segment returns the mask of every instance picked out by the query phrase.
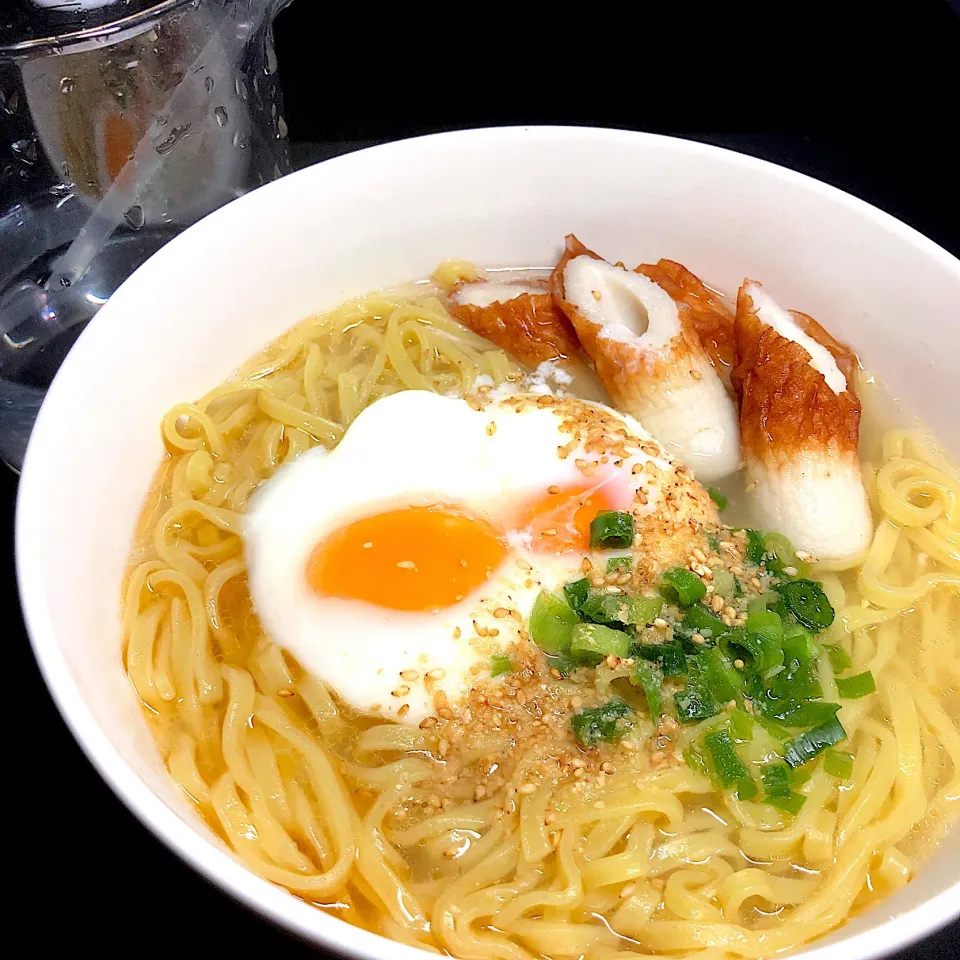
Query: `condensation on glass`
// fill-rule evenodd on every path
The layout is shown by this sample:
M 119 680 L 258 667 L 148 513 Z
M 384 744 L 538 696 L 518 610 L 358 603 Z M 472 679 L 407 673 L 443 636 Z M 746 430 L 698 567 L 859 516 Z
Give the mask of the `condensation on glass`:
M 35 12 L 0 12 L 0 457 L 18 469 L 36 412 L 52 376 L 86 323 L 126 277 L 174 235 L 218 206 L 290 170 L 272 34 L 272 19 L 288 0 L 132 0 L 31 0 Z

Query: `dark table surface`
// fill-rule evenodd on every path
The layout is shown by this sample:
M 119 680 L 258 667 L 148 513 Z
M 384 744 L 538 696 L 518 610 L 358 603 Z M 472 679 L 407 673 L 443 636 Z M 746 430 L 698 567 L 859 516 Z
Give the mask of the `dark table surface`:
M 5 865 L 17 892 L 13 907 L 50 909 L 46 922 L 21 921 L 14 911 L 8 912 L 8 929 L 29 934 L 32 952 L 46 956 L 91 946 L 106 957 L 123 954 L 186 956 L 208 954 L 301 957 L 313 952 L 235 904 L 201 879 L 149 834 L 108 790 L 84 758 L 53 706 L 31 655 L 19 613 L 12 560 L 13 511 L 18 479 L 0 466 L 0 520 L 4 545 L 0 577 L 7 620 L 7 687 L 14 693 L 6 746 L 6 799 L 11 812 L 6 822 Z M 898 216 L 955 253 L 960 252 L 956 156 L 909 136 L 833 130 L 814 134 L 687 134 L 777 162 L 840 186 Z M 960 930 L 958 923 L 903 954 L 928 960 L 957 956 Z M 300 164 L 368 144 L 366 140 L 295 145 L 295 158 Z

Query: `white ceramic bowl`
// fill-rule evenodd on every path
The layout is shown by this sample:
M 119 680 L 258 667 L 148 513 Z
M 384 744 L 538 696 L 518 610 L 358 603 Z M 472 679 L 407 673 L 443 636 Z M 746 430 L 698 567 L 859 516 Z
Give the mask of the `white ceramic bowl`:
M 955 381 L 960 355 L 960 262 L 910 228 L 848 195 L 785 169 L 705 145 L 635 133 L 573 128 L 506 128 L 452 133 L 395 143 L 328 161 L 260 189 L 206 218 L 160 251 L 120 288 L 79 339 L 50 389 L 32 436 L 20 484 L 16 545 L 22 604 L 38 660 L 61 711 L 92 763 L 133 812 L 187 862 L 245 903 L 312 941 L 362 958 L 416 958 L 422 953 L 342 923 L 249 872 L 203 824 L 168 778 L 124 674 L 120 656 L 119 589 L 137 516 L 162 453 L 158 424 L 163 413 L 176 401 L 199 396 L 292 324 L 347 297 L 429 273 L 440 260 L 454 256 L 484 264 L 545 265 L 555 261 L 565 234 L 572 231 L 602 253 L 634 263 L 668 257 L 684 263 L 711 284 L 732 292 L 745 276 L 760 279 L 780 302 L 818 317 L 836 335 L 855 344 L 867 365 L 956 452 L 960 450 Z M 955 831 L 909 887 L 803 952 L 811 960 L 875 958 L 934 930 L 960 912 L 960 831 Z

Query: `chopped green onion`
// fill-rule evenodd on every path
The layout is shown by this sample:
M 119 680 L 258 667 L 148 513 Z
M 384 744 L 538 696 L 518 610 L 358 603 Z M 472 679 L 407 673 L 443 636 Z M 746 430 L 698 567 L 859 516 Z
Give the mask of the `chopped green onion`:
M 646 698 L 651 719 L 657 720 L 664 713 L 663 698 L 663 673 L 659 666 L 652 662 L 641 660 L 636 663 L 635 672 L 636 679 L 643 691 Z
M 779 584 L 777 588 L 787 610 L 803 625 L 816 633 L 828 627 L 834 622 L 835 612 L 821 585 L 814 581 L 802 579 Z
M 571 609 L 579 614 L 580 609 L 590 592 L 590 581 L 586 578 L 582 578 L 567 584 L 563 588 L 564 595 Z
M 749 776 L 748 770 L 738 754 L 728 732 L 722 729 L 712 731 L 705 736 L 704 743 L 710 758 L 712 770 L 716 778 L 723 787 L 729 787 L 745 779 Z
M 713 552 L 720 552 L 720 538 L 714 533 L 707 533 L 707 542 Z
M 688 609 L 683 619 L 683 626 L 707 639 L 715 639 L 731 631 L 731 627 L 715 616 L 704 606 L 698 603 Z
M 768 570 L 782 576 L 786 567 L 795 570 L 794 576 L 809 569 L 797 556 L 790 540 L 781 533 L 767 533 L 763 538 L 764 548 L 764 563 Z
M 729 724 L 730 732 L 733 739 L 738 742 L 748 742 L 753 739 L 755 722 L 754 717 L 737 707 L 731 712 Z
M 747 543 L 746 559 L 751 566 L 759 567 L 763 562 L 766 550 L 762 534 L 758 531 L 751 529 L 746 529 Z
M 729 643 L 738 646 L 750 654 L 753 669 L 760 672 L 766 672 L 783 664 L 783 651 L 782 647 L 783 629 L 780 617 L 774 612 L 765 610 L 748 615 L 744 630 L 728 635 Z
M 627 571 L 631 569 L 633 565 L 633 558 L 630 556 L 620 556 L 608 558 L 606 564 L 606 573 L 608 574 L 620 571 Z
M 876 685 L 873 673 L 869 670 L 848 678 L 837 678 L 836 683 L 839 694 L 842 699 L 858 699 L 876 692 Z
M 790 777 L 790 768 L 783 762 L 766 763 L 761 769 L 761 779 L 766 797 L 783 798 L 787 797 L 791 794 Z
M 840 704 L 817 701 L 809 701 L 805 702 L 789 701 L 785 703 L 779 703 L 771 709 L 767 706 L 766 711 L 773 719 L 778 721 L 786 727 L 799 728 L 806 728 L 819 726 L 830 721 L 840 709 Z
M 798 623 L 790 623 L 785 626 L 783 644 L 782 643 L 785 661 L 796 660 L 801 663 L 815 661 L 819 655 L 819 650 L 809 631 Z
M 812 774 L 808 769 L 800 767 L 795 769 L 791 768 L 790 773 L 789 781 L 792 789 L 798 790 L 811 779 Z
M 626 598 L 621 595 L 596 592 L 589 595 L 581 604 L 578 611 L 581 618 L 595 623 L 608 624 L 618 624 L 626 622 L 627 610 Z
M 572 629 L 569 642 L 569 652 L 571 657 L 585 663 L 598 663 L 606 657 L 610 655 L 626 659 L 630 649 L 631 639 L 628 634 L 597 623 L 578 623 Z
M 513 661 L 509 656 L 502 654 L 494 654 L 491 658 L 491 676 L 496 677 L 506 673 L 513 672 L 514 668 Z
M 570 717 L 574 734 L 579 742 L 586 747 L 592 746 L 599 742 L 611 742 L 618 738 L 618 722 L 630 714 L 631 710 L 622 700 L 612 700 L 596 708 L 582 711 Z
M 794 768 L 801 766 L 829 747 L 833 746 L 845 739 L 847 735 L 842 725 L 837 717 L 833 717 L 830 721 L 810 730 L 803 732 L 788 745 L 784 757 L 787 763 Z
M 591 592 L 589 596 L 580 603 L 578 612 L 584 620 L 609 625 L 619 625 L 624 624 L 643 625 L 655 619 L 662 609 L 664 601 L 659 597 L 645 597 L 631 598 L 618 594 Z
M 755 781 L 751 778 L 747 778 L 739 782 L 737 789 L 737 799 L 741 801 L 748 801 L 753 799 L 757 796 L 759 791 Z
M 767 717 L 755 713 L 753 716 L 758 725 L 776 739 L 783 741 L 791 740 L 791 733 L 786 728 Z
M 708 493 L 710 497 L 714 502 L 720 512 L 724 511 L 728 504 L 728 498 L 719 490 L 713 487 L 708 487 Z
M 724 704 L 736 699 L 743 691 L 743 679 L 734 668 L 732 663 L 717 646 L 703 651 L 693 662 L 703 684 L 717 702 Z
M 824 754 L 823 766 L 826 773 L 831 776 L 844 780 L 850 779 L 852 775 L 854 758 L 851 754 L 844 752 L 831 749 L 827 749 Z
M 578 621 L 577 615 L 563 598 L 556 594 L 543 590 L 535 601 L 530 618 L 530 634 L 536 645 L 547 654 L 564 653 L 569 647 L 573 627 Z
M 848 668 L 853 664 L 850 656 L 844 648 L 838 644 L 825 644 L 824 648 L 827 652 L 834 671 L 838 673 Z
M 703 598 L 706 593 L 706 587 L 699 577 L 684 567 L 673 567 L 664 573 L 660 589 L 663 596 L 667 599 L 678 603 L 684 607 L 689 607 Z
M 659 616 L 664 606 L 664 598 L 657 596 L 647 596 L 641 597 L 629 598 L 627 602 L 628 611 L 626 623 L 641 626 L 651 622 Z
M 634 534 L 634 517 L 629 513 L 617 511 L 600 511 L 590 524 L 590 543 L 592 548 L 599 549 L 615 549 L 628 547 L 632 545 Z
M 715 589 L 715 593 L 729 601 L 738 598 L 738 580 L 730 571 L 723 568 L 714 568 L 713 573 L 713 582 Z M 742 595 L 742 587 L 739 595 Z
M 688 675 L 688 668 L 682 644 L 676 641 L 656 644 L 634 644 L 630 649 L 630 653 L 645 660 L 659 663 L 665 677 L 676 677 Z
M 684 723 L 695 723 L 717 715 L 722 709 L 721 705 L 716 702 L 709 692 L 700 686 L 688 683 L 686 689 L 676 694 L 674 700 L 678 719 Z
M 791 793 L 785 797 L 766 797 L 762 802 L 765 804 L 795 815 L 800 811 L 806 801 L 806 797 L 801 794 L 795 793 Z

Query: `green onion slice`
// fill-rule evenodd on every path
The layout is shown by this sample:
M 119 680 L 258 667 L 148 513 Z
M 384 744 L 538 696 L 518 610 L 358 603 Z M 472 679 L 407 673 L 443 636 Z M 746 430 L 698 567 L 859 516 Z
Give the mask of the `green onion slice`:
M 839 694 L 842 699 L 858 699 L 876 692 L 876 684 L 872 672 L 868 671 L 846 678 L 837 678 L 836 683 Z
M 730 787 L 748 778 L 749 774 L 747 769 L 737 752 L 729 733 L 725 729 L 711 731 L 704 737 L 704 744 L 709 756 L 713 773 L 718 782 L 725 788 Z
M 611 742 L 617 739 L 620 733 L 619 721 L 630 715 L 632 711 L 622 700 L 612 700 L 596 708 L 579 712 L 571 717 L 571 723 L 575 737 L 583 746 L 590 747 L 599 742 Z
M 801 579 L 779 584 L 777 589 L 787 610 L 803 625 L 816 633 L 826 629 L 834 622 L 835 612 L 821 585 L 815 581 Z
M 684 607 L 689 607 L 701 600 L 706 594 L 706 588 L 703 582 L 691 571 L 683 567 L 673 567 L 664 573 L 660 589 L 663 596 L 668 600 L 673 601 Z
M 537 597 L 531 613 L 529 626 L 531 636 L 537 646 L 546 653 L 551 654 L 563 653 L 569 648 L 572 631 L 578 620 L 578 616 L 562 596 L 543 590 Z
M 491 658 L 491 676 L 496 677 L 506 673 L 513 672 L 514 668 L 513 661 L 508 655 L 502 654 L 494 654 Z
M 708 487 L 708 494 L 717 506 L 718 511 L 723 512 L 726 508 L 728 504 L 728 498 L 721 491 L 714 487 Z
M 802 733 L 787 746 L 784 757 L 787 763 L 794 768 L 801 766 L 828 748 L 833 746 L 845 739 L 847 735 L 838 718 L 834 716 L 831 720 L 819 726 Z
M 827 749 L 824 754 L 823 766 L 826 773 L 831 776 L 844 780 L 848 780 L 852 777 L 854 756 L 852 754 L 831 749 Z
M 600 511 L 590 524 L 590 544 L 593 549 L 615 549 L 627 547 L 632 545 L 634 534 L 634 517 L 629 513 L 618 511 Z

